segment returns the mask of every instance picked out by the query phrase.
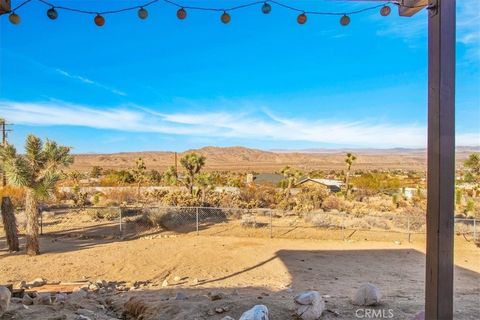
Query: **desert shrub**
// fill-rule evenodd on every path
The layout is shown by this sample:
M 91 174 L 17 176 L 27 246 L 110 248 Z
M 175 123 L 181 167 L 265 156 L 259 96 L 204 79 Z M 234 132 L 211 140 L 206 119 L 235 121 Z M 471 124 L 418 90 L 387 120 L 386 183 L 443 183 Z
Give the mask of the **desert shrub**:
M 318 189 L 320 188 L 311 189 L 305 188 L 293 198 L 294 205 L 292 209 L 297 212 L 308 212 L 319 209 L 321 208 L 323 203 L 328 196 L 328 191 L 325 189 Z
M 112 189 L 105 192 L 105 197 L 108 201 L 108 204 L 113 205 L 118 205 L 127 203 L 132 203 L 136 202 L 137 199 L 137 195 L 135 190 L 127 188 L 119 188 L 117 189 Z
M 155 208 L 145 209 L 142 216 L 138 222 L 139 222 L 150 227 L 161 227 L 167 229 L 171 229 L 179 226 L 184 224 L 193 223 L 196 221 L 196 216 L 194 211 L 188 212 L 173 209 Z
M 340 211 L 344 210 L 345 206 L 345 204 L 344 200 L 340 198 L 333 195 L 329 195 L 331 196 L 326 197 L 322 204 L 322 208 L 325 210 L 329 211 L 332 210 L 336 210 Z
M 101 209 L 89 209 L 85 210 L 86 214 L 93 220 L 97 221 L 102 220 L 109 220 L 109 221 L 117 219 L 120 217 L 120 213 L 118 208 L 103 208 Z
M 250 185 L 245 188 L 241 189 L 240 195 L 240 199 L 247 204 L 247 208 L 274 208 L 278 202 L 279 197 L 275 188 L 270 186 L 263 185 L 261 186 Z
M 3 197 L 10 197 L 11 200 L 14 206 L 18 207 L 19 206 L 23 206 L 25 202 L 25 193 L 23 189 L 24 188 L 20 188 L 11 186 L 0 187 L 0 198 Z
M 317 227 L 328 228 L 342 228 L 342 216 L 338 215 L 334 215 L 326 213 L 310 213 L 312 214 L 307 214 L 305 217 L 305 221 L 312 224 Z

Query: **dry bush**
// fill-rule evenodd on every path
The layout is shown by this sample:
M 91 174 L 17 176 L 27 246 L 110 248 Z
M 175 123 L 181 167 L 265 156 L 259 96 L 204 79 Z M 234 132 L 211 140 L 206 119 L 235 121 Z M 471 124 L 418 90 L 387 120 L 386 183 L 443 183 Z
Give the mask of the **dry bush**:
M 144 225 L 151 227 L 161 227 L 167 229 L 167 230 L 174 229 L 179 226 L 194 223 L 196 222 L 196 216 L 195 209 L 192 208 L 191 210 L 186 209 L 162 208 L 150 208 L 143 211 L 141 218 L 137 222 Z
M 333 195 L 330 195 L 323 201 L 322 206 L 323 209 L 328 211 L 332 210 L 336 210 L 341 211 L 345 209 L 345 201 L 342 199 Z
M 86 209 L 85 212 L 88 216 L 90 216 L 92 220 L 96 221 L 105 220 L 109 220 L 109 221 L 117 219 L 120 217 L 120 213 L 118 208 L 104 208 L 100 209 Z
M 105 192 L 105 197 L 109 205 L 118 205 L 126 203 L 135 203 L 137 200 L 137 195 L 136 190 L 132 189 L 113 189 Z
M 305 217 L 305 221 L 314 225 L 317 227 L 330 228 L 342 228 L 342 216 L 340 215 L 334 215 L 326 213 L 310 213 L 312 214 L 307 214 Z
M 321 209 L 323 203 L 328 196 L 328 191 L 322 188 L 322 189 L 317 188 L 313 189 L 305 188 L 299 193 L 294 197 L 294 205 L 293 210 L 297 212 L 309 212 L 315 210 Z
M 14 206 L 17 207 L 23 206 L 25 202 L 25 193 L 23 189 L 23 188 L 14 187 L 10 186 L 0 187 L 0 198 L 3 197 L 10 197 L 11 200 Z
M 240 191 L 240 198 L 247 206 L 247 208 L 274 208 L 278 202 L 279 196 L 275 188 L 270 186 L 262 186 L 250 185 Z

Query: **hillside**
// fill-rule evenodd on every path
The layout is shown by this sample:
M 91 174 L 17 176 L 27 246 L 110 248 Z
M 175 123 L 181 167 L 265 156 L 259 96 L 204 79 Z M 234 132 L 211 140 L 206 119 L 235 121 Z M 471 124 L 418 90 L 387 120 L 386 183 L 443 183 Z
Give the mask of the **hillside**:
M 189 150 L 178 154 L 178 159 L 185 153 L 195 151 L 207 157 L 206 170 L 215 170 L 271 172 L 276 171 L 287 165 L 305 170 L 336 170 L 345 168 L 344 159 L 346 151 L 354 152 L 358 158 L 354 168 L 361 169 L 412 169 L 422 171 L 426 169 L 426 149 L 368 149 L 346 150 L 322 150 L 318 149 L 295 151 L 282 150 L 272 151 L 266 151 L 241 147 L 205 147 L 197 150 Z M 152 152 L 119 153 L 111 154 L 81 154 L 75 155 L 74 169 L 87 170 L 94 166 L 100 166 L 104 168 L 130 168 L 138 157 L 142 157 L 149 169 L 164 170 L 174 164 L 175 154 L 171 152 L 156 151 Z M 457 160 L 460 164 L 471 152 L 478 152 L 478 148 L 459 147 L 457 151 Z

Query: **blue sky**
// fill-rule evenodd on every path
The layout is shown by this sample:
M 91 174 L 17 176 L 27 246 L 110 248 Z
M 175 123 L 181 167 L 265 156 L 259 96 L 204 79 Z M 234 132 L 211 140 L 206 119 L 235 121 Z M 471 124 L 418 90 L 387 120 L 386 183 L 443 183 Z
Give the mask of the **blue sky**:
M 74 147 L 74 152 L 105 152 L 155 150 L 182 150 L 210 145 L 225 146 L 239 145 L 264 149 L 287 149 L 357 147 L 424 147 L 426 143 L 427 87 L 427 13 L 423 11 L 411 18 L 400 18 L 394 5 L 390 16 L 384 18 L 375 10 L 352 16 L 350 26 L 341 27 L 336 16 L 309 16 L 306 25 L 296 24 L 296 13 L 272 4 L 272 13 L 263 16 L 259 5 L 231 12 L 231 24 L 221 24 L 218 12 L 188 11 L 188 18 L 180 22 L 176 17 L 177 8 L 161 1 L 149 7 L 149 19 L 139 20 L 135 11 L 106 16 L 106 25 L 101 28 L 94 26 L 93 16 L 59 10 L 58 20 L 50 21 L 46 16 L 47 6 L 34 0 L 17 11 L 23 21 L 17 27 L 9 23 L 7 15 L 0 16 L 0 114 L 15 125 L 9 140 L 20 147 L 29 132 Z M 456 105 L 457 145 L 480 145 L 480 1 L 457 0 L 457 92 Z M 344 12 L 372 6 L 370 2 L 351 3 L 339 1 L 297 1 L 285 0 L 281 2 L 307 10 Z M 55 4 L 96 11 L 106 10 L 144 3 L 140 1 L 51 1 Z M 206 1 L 178 0 L 179 4 L 216 7 L 220 3 L 227 7 L 249 2 L 244 0 L 232 1 Z

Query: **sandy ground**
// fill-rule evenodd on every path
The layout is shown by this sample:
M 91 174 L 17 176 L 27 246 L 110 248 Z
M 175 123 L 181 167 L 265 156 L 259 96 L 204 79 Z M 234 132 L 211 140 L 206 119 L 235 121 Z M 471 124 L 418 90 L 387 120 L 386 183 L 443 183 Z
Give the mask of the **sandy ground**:
M 147 237 L 132 240 L 98 239 L 44 236 L 41 242 L 43 254 L 36 257 L 28 257 L 21 253 L 11 254 L 5 251 L 4 237 L 0 239 L 0 283 L 17 283 L 23 280 L 29 281 L 42 276 L 49 281 L 99 280 L 126 281 L 150 280 L 150 284 L 142 290 L 112 293 L 109 297 L 95 295 L 79 304 L 100 308 L 107 298 L 111 311 L 119 317 L 127 300 L 133 296 L 141 299 L 143 306 L 144 319 L 220 319 L 227 314 L 238 319 L 242 312 L 256 304 L 262 303 L 269 307 L 272 319 L 292 319 L 292 298 L 296 293 L 310 289 L 318 290 L 327 299 L 327 308 L 340 314 L 336 316 L 330 312 L 325 312 L 324 319 L 354 319 L 358 308 L 349 304 L 349 298 L 354 289 L 364 282 L 374 283 L 383 291 L 384 303 L 376 309 L 392 310 L 395 319 L 411 319 L 416 312 L 422 309 L 424 284 L 424 242 L 415 240 L 412 244 L 358 240 L 348 241 L 327 240 L 248 238 L 184 234 L 167 236 Z M 480 249 L 457 236 L 455 255 L 455 319 L 477 319 L 480 291 Z M 75 308 L 63 306 L 41 306 L 24 310 L 18 306 L 0 319 L 58 319 L 69 319 Z M 226 297 L 217 301 L 210 301 L 206 294 L 214 291 L 224 292 Z M 166 296 L 174 297 L 179 290 L 190 298 L 184 301 L 170 300 L 164 301 Z M 228 307 L 229 311 L 221 314 L 208 315 L 217 306 Z M 168 287 L 161 286 L 166 278 L 169 283 Z M 176 276 L 182 280 L 175 281 Z

